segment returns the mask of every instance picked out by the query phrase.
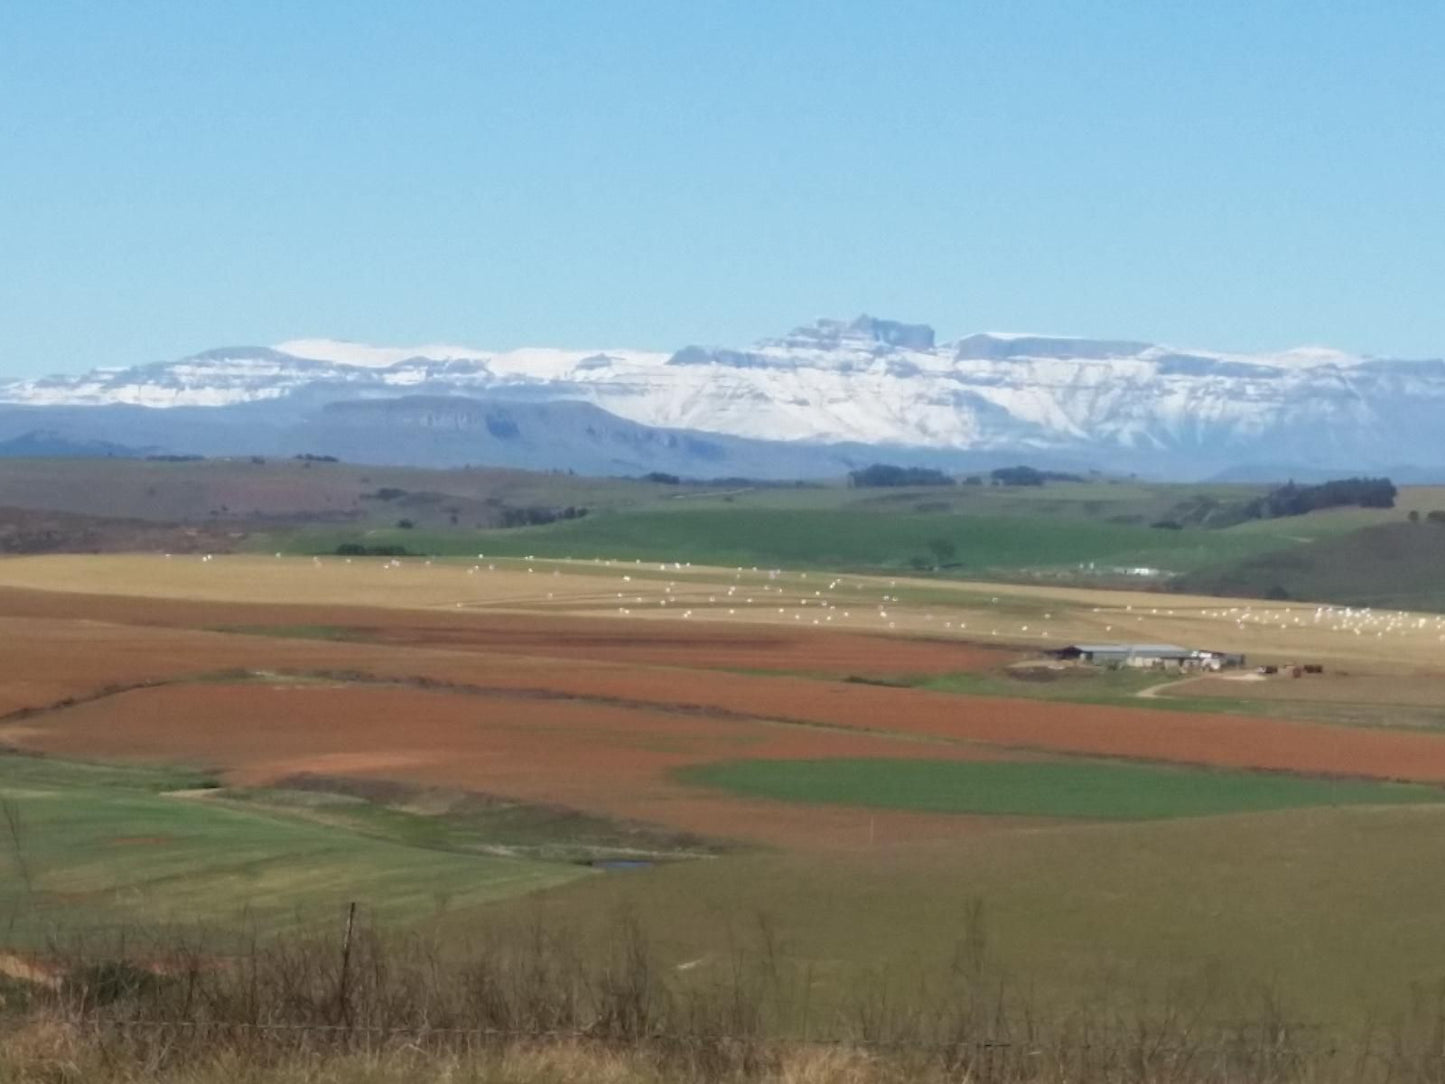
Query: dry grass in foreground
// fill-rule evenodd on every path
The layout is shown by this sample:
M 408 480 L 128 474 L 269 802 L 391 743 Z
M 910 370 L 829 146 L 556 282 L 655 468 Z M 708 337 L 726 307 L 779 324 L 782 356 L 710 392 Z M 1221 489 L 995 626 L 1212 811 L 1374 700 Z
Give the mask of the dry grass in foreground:
M 905 1058 L 876 1056 L 856 1049 L 793 1049 L 781 1051 L 757 1071 L 716 1073 L 637 1050 L 618 1050 L 567 1042 L 514 1045 L 459 1054 L 434 1055 L 404 1048 L 380 1054 L 311 1054 L 262 1059 L 228 1050 L 183 1066 L 162 1071 L 142 1060 L 129 1060 L 112 1050 L 100 1050 L 75 1033 L 55 1027 L 44 1027 L 5 1037 L 6 1047 L 0 1054 L 0 1080 L 21 1084 L 84 1081 L 99 1084 L 137 1084 L 154 1081 L 181 1084 L 530 1084 L 685 1084 L 692 1081 L 745 1080 L 766 1084 L 893 1084 L 989 1081 L 1120 1081 L 1156 1082 L 1318 1080 L 1313 1074 L 1273 1073 L 1246 1075 L 1221 1066 L 1221 1073 L 1182 1073 L 1165 1064 L 1156 1072 L 1103 1072 L 1086 1076 L 1075 1075 L 1067 1066 L 1044 1065 L 1024 1076 L 1009 1070 L 993 1071 L 920 1064 Z
M 849 986 L 854 995 L 817 1020 L 814 975 L 781 960 L 764 926 L 719 978 L 703 981 L 658 967 L 639 928 L 623 917 L 603 952 L 539 928 L 479 946 L 437 945 L 361 931 L 343 938 L 290 938 L 222 957 L 194 945 L 135 938 L 100 955 L 94 945 L 48 954 L 0 974 L 0 1082 L 7 1084 L 259 1083 L 331 1084 L 614 1082 L 618 1084 L 885 1084 L 958 1082 L 1004 1084 L 1318 1084 L 1445 1080 L 1445 998 L 1425 999 L 1414 1019 L 1343 1039 L 1296 1026 L 1283 1010 L 1262 998 L 1249 1014 L 1225 1013 L 1206 996 L 1147 1003 L 1125 995 L 1046 1015 L 986 975 L 986 946 L 968 932 L 941 973 L 905 987 L 863 975 Z
M 1293 1048 L 1285 1036 L 1262 1035 L 1253 1041 L 1222 1043 L 1185 1031 L 1079 1032 L 1060 1045 L 1033 1043 L 1012 1054 L 1007 1048 L 883 1049 L 868 1045 L 745 1042 L 681 1045 L 639 1039 L 628 1042 L 562 1038 L 446 1044 L 399 1040 L 359 1050 L 344 1042 L 310 1040 L 284 1044 L 134 1040 L 64 1020 L 34 1017 L 0 1032 L 0 1080 L 8 1084 L 249 1084 L 724 1084 L 1226 1084 L 1408 1084 L 1440 1081 L 1441 1056 L 1432 1045 L 1412 1050 L 1393 1046 L 1370 1056 L 1333 1051 L 1309 1052 Z

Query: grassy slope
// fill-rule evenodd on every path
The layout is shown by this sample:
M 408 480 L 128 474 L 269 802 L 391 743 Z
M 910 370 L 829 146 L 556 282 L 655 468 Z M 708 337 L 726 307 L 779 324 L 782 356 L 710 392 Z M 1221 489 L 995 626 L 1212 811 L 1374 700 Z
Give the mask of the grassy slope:
M 242 529 L 252 537 L 215 540 L 219 550 L 241 542 L 253 549 L 315 552 L 358 537 L 430 553 L 625 557 L 768 566 L 903 569 L 916 561 L 934 562 L 930 541 L 945 540 L 956 548 L 948 562 L 960 576 L 1011 578 L 1039 574 L 1052 578 L 1084 561 L 1110 566 L 1147 566 L 1188 573 L 1217 567 L 1234 580 L 1188 581 L 1189 585 L 1261 595 L 1280 580 L 1267 556 L 1402 518 L 1406 511 L 1445 507 L 1445 488 L 1416 487 L 1403 490 L 1397 510 L 1346 509 L 1207 532 L 1150 530 L 1145 526 L 1183 499 L 1200 495 L 1234 500 L 1259 492 L 1258 487 L 1171 485 L 1130 481 L 1053 484 L 1041 488 L 970 486 L 854 490 L 838 485 L 791 488 L 679 486 L 489 469 L 441 471 L 286 461 L 167 463 L 121 460 L 9 460 L 0 466 L 0 505 L 206 524 L 219 531 Z M 1445 605 L 1445 589 L 1431 568 L 1424 569 L 1425 596 L 1417 594 L 1422 575 L 1402 565 L 1402 575 L 1358 582 L 1353 568 L 1313 577 L 1290 572 L 1296 595 L 1377 605 Z M 499 508 L 570 506 L 592 509 L 587 519 L 516 531 L 480 531 L 477 525 L 496 522 Z M 407 492 L 390 502 L 365 498 L 383 487 Z M 293 534 L 277 522 L 337 525 Z M 417 531 L 395 529 L 400 519 L 414 520 Z
M 669 859 L 711 853 L 717 846 L 680 832 L 644 825 L 623 823 L 559 806 L 544 806 L 373 780 L 353 781 L 306 777 L 281 786 L 224 792 L 226 800 L 260 810 L 270 810 L 410 846 L 469 854 L 505 854 L 566 862 L 637 858 Z
M 1184 497 L 1206 493 L 1231 499 L 1254 493 L 1246 487 L 1212 487 L 1093 482 L 1021 488 L 973 486 L 854 490 L 839 486 L 721 491 L 688 487 L 665 490 L 653 500 L 543 527 L 496 531 L 371 528 L 315 529 L 255 540 L 255 548 L 304 553 L 329 552 L 344 540 L 404 546 L 416 553 L 459 556 L 605 557 L 767 567 L 899 570 L 938 560 L 933 543 L 942 542 L 953 548 L 943 559 L 949 573 L 974 577 L 1075 572 L 1090 562 L 1098 568 L 1082 575 L 1087 581 L 1107 568 L 1147 566 L 1185 574 L 1289 552 L 1366 527 L 1398 522 L 1408 508 L 1424 509 L 1445 501 L 1439 489 L 1403 490 L 1400 507 L 1393 510 L 1348 509 L 1244 524 L 1231 529 L 1168 531 L 1146 525 Z
M 963 695 L 1019 698 L 1089 704 L 1108 704 L 1133 708 L 1271 717 L 1350 726 L 1445 727 L 1445 705 L 1427 706 L 1408 701 L 1384 700 L 1367 701 L 1261 698 L 1255 685 L 1241 683 L 1227 695 L 1205 694 L 1186 685 L 1162 689 L 1153 697 L 1139 697 L 1139 691 L 1171 682 L 1171 677 L 1156 672 L 1122 669 L 1051 681 L 1014 679 L 999 673 L 962 672 L 942 675 L 924 675 L 902 680 L 902 684 Z
M 1284 533 L 1312 539 L 1323 538 L 1367 527 L 1404 521 L 1412 510 L 1423 518 L 1429 511 L 1445 509 L 1445 486 L 1411 486 L 1399 489 L 1394 508 L 1388 509 L 1347 507 L 1324 510 L 1301 516 L 1256 521 L 1238 526 L 1235 530 Z
M 1274 810 L 1315 805 L 1389 804 L 1445 801 L 1445 792 L 1436 788 L 1311 779 L 1275 774 L 1200 770 L 1078 760 L 982 763 L 915 760 L 836 759 L 805 761 L 740 761 L 702 766 L 682 773 L 687 780 L 753 797 L 809 803 L 824 803 L 930 812 L 1101 819 L 1153 819 Z
M 208 799 L 173 797 L 165 792 L 197 786 L 200 777 L 172 771 L 102 767 L 15 756 L 0 756 L 0 796 L 21 826 L 15 837 L 7 830 L 0 845 L 0 932 L 8 940 L 34 938 L 55 927 L 73 931 L 110 925 L 170 923 L 267 929 L 330 913 L 349 900 L 362 901 L 377 918 L 405 922 L 432 915 L 442 905 L 475 903 L 562 883 L 581 874 L 579 867 L 494 857 L 475 857 L 409 847 L 298 819 L 242 809 Z
M 58 510 L 92 515 L 224 524 L 276 517 L 290 520 L 355 518 L 364 523 L 389 524 L 405 516 L 424 523 L 448 523 L 447 507 L 458 507 L 463 525 L 484 514 L 490 501 L 517 507 L 582 505 L 602 510 L 648 505 L 673 493 L 672 487 L 622 479 L 599 479 L 501 469 L 440 470 L 272 460 L 258 465 L 247 459 L 176 463 L 115 459 L 6 459 L 0 462 L 0 506 Z M 362 497 L 387 487 L 443 500 L 373 500 Z
M 331 552 L 342 541 L 403 545 L 415 553 L 464 556 L 621 557 L 727 566 L 854 569 L 904 569 L 915 557 L 933 563 L 930 543 L 940 539 L 953 548 L 946 562 L 950 573 L 972 576 L 1029 569 L 1065 569 L 1090 561 L 1102 566 L 1149 566 L 1181 571 L 1219 560 L 1222 555 L 1243 557 L 1294 543 L 1276 537 L 1196 531 L 1172 532 L 1070 516 L 1046 521 L 1026 516 L 922 514 L 868 514 L 847 509 L 798 510 L 694 507 L 589 517 L 542 527 L 500 531 L 346 530 L 307 530 L 283 540 L 291 553 Z
M 1445 610 L 1445 525 L 1395 522 L 1345 533 L 1304 546 L 1250 556 L 1233 562 L 1222 561 L 1180 579 L 1172 586 L 1191 593 L 1262 597 L 1282 589 L 1289 598 L 1385 608 Z
M 895 991 L 915 988 L 920 972 L 943 970 L 969 932 L 969 910 L 981 906 L 989 957 L 1015 990 L 1066 1003 L 1088 993 L 1157 990 L 1188 982 L 1251 995 L 1274 989 L 1290 1017 L 1310 1021 L 1383 1021 L 1410 1004 L 1410 983 L 1436 984 L 1445 979 L 1445 928 L 1438 919 L 1445 888 L 1445 806 L 1311 808 L 1277 813 L 978 833 L 926 848 L 869 847 L 864 825 L 855 852 L 817 855 L 744 855 L 577 883 L 522 903 L 506 902 L 471 915 L 455 912 L 443 920 L 443 929 L 501 928 L 541 918 L 599 936 L 620 911 L 632 913 L 660 944 L 665 962 L 691 962 L 699 977 L 727 966 L 735 947 L 765 924 L 783 956 L 807 963 L 819 986 L 814 1002 L 823 1020 L 830 998 L 891 982 Z
M 1209 496 L 1224 500 L 1245 499 L 1263 493 L 1263 487 L 1205 485 L 1127 481 L 1092 481 L 1083 483 L 1053 483 L 1039 487 L 1006 487 L 963 485 L 948 487 L 888 487 L 856 489 L 837 484 L 799 489 L 783 488 L 740 490 L 718 493 L 692 493 L 682 489 L 667 506 L 728 507 L 761 509 L 828 510 L 842 509 L 893 514 L 915 512 L 1080 518 L 1146 526 L 1187 496 Z
M 840 484 L 768 487 L 696 484 L 672 486 L 625 479 L 593 478 L 482 467 L 445 470 L 272 460 L 258 465 L 246 459 L 177 463 L 114 459 L 7 459 L 0 462 L 0 505 L 168 520 L 208 521 L 225 506 L 224 518 L 253 515 L 290 515 L 307 511 L 323 517 L 354 513 L 380 525 L 407 513 L 406 501 L 363 501 L 360 496 L 385 488 L 442 496 L 466 503 L 498 500 L 510 505 L 583 505 L 594 509 L 712 507 L 908 512 L 920 505 L 955 512 L 1024 515 L 1059 515 L 1147 523 L 1186 495 L 1206 494 L 1227 499 L 1258 494 L 1260 487 L 1101 482 L 1012 488 L 977 486 L 851 489 Z

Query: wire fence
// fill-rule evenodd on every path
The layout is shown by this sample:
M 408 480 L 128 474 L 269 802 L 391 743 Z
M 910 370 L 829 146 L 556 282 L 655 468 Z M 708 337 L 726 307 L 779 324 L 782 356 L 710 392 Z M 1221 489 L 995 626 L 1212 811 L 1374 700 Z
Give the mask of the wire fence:
M 1311 1065 L 1355 1079 L 1357 1067 L 1382 1080 L 1445 1079 L 1445 1045 L 1420 1032 L 1407 1042 L 1401 1032 L 1354 1037 L 1262 1007 L 1257 1017 L 1166 1005 L 1117 1016 L 1105 1006 L 1088 1005 L 1080 1015 L 1041 1016 L 1003 996 L 1002 988 L 970 973 L 960 986 L 902 1003 L 860 985 L 861 1002 L 821 1014 L 811 1001 L 810 970 L 791 988 L 785 965 L 763 949 L 720 970 L 716 985 L 690 988 L 667 968 L 654 968 L 639 932 L 624 923 L 611 952 L 586 965 L 565 942 L 501 938 L 474 958 L 456 945 L 382 938 L 357 924 L 354 904 L 330 933 L 227 953 L 157 935 L 122 937 L 111 952 L 96 952 L 105 938 L 72 949 L 0 951 L 0 977 L 33 990 L 32 1006 L 122 1056 L 199 1056 L 221 1048 L 241 1055 L 384 1054 L 411 1049 L 434 1055 L 481 1055 L 510 1048 L 563 1044 L 713 1065 L 775 1063 L 797 1052 L 832 1050 L 885 1063 L 990 1067 L 990 1080 L 1034 1079 L 1030 1066 L 1087 1066 L 1096 1078 L 1098 1066 L 1172 1066 L 1245 1080 L 1295 1080 Z M 1445 1030 L 1444 990 L 1436 1019 Z
M 591 1029 L 548 1029 L 476 1027 L 430 1027 L 422 1025 L 333 1025 L 309 1023 L 137 1020 L 99 1018 L 84 1023 L 99 1030 L 153 1032 L 267 1034 L 422 1040 L 472 1040 L 479 1043 L 537 1042 L 582 1042 L 669 1045 L 749 1044 L 757 1046 L 839 1048 L 885 1051 L 911 1050 L 925 1052 L 952 1049 L 989 1050 L 1021 1050 L 1038 1056 L 1044 1052 L 1013 1041 L 988 1039 L 928 1042 L 920 1040 L 809 1036 L 767 1036 L 715 1033 L 689 1033 L 650 1031 L 625 1036 Z
M 127 987 L 148 979 L 179 983 L 197 976 L 241 973 L 254 959 L 246 954 L 207 954 L 142 950 L 132 955 L 12 951 L 0 944 L 0 980 L 12 979 L 45 996 L 65 1020 L 98 1032 L 225 1036 L 311 1036 L 358 1041 L 391 1040 L 488 1043 L 565 1041 L 673 1046 L 728 1044 L 779 1047 L 847 1048 L 863 1051 L 1011 1051 L 1034 1057 L 1044 1053 L 1037 1043 L 1009 1037 L 884 1037 L 856 1032 L 845 1034 L 772 1034 L 721 1030 L 702 1023 L 694 1030 L 619 1028 L 604 1023 L 597 1026 L 548 1027 L 406 1023 L 375 1023 L 351 1019 L 354 975 L 349 975 L 353 916 L 349 915 L 336 972 L 319 978 L 318 986 L 309 989 L 310 999 L 299 1011 L 331 1016 L 339 1022 L 264 1020 L 216 1017 L 164 1018 L 126 1015 L 125 992 L 112 1005 L 107 997 L 95 998 L 88 986 L 109 981 L 104 970 L 118 966 L 131 970 L 120 979 Z M 1162 1056 L 1248 1048 L 1312 1058 L 1335 1057 L 1342 1053 L 1324 1025 L 1297 1021 L 1248 1021 L 1216 1019 L 1209 1022 L 1210 1036 L 1194 1033 L 1184 1042 L 1138 1039 L 1137 1045 Z M 1081 1051 L 1118 1045 L 1072 1041 L 1071 1047 Z

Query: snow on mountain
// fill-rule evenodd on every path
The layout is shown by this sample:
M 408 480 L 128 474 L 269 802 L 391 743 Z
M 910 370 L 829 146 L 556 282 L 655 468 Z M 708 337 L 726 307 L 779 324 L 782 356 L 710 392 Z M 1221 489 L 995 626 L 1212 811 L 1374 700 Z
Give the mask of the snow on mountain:
M 446 361 L 452 360 L 473 361 L 484 360 L 488 355 L 484 352 L 465 347 L 439 344 L 406 348 L 382 347 L 347 341 L 316 338 L 291 340 L 274 346 L 275 351 L 298 358 L 366 368 L 385 368 L 413 358 L 423 358 Z
M 415 395 L 582 401 L 643 426 L 775 441 L 884 445 L 953 450 L 1027 450 L 1201 453 L 1216 462 L 1256 454 L 1365 461 L 1410 455 L 1415 444 L 1431 462 L 1445 462 L 1445 443 L 1434 420 L 1445 405 L 1445 362 L 1371 359 L 1316 346 L 1260 355 L 1177 349 L 1143 342 L 990 332 L 939 343 L 931 327 L 863 316 L 852 321 L 822 320 L 741 350 L 688 346 L 670 355 L 638 351 L 530 349 L 498 352 L 448 345 L 391 348 L 321 339 L 299 339 L 268 348 L 223 348 L 173 362 L 0 384 L 0 402 L 32 406 L 127 405 L 163 408 L 360 400 Z

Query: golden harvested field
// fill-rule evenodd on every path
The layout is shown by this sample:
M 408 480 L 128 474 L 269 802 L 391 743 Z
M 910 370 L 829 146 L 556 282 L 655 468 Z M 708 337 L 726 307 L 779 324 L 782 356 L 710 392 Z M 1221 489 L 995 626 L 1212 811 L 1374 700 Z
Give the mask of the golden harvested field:
M 695 568 L 621 563 L 479 559 L 471 562 L 367 559 L 119 555 L 16 558 L 0 561 L 0 586 L 60 592 L 214 602 L 268 603 L 317 607 L 372 607 L 398 610 L 519 613 L 736 626 L 771 625 L 1039 649 L 1080 641 L 1164 642 L 1243 652 L 1262 662 L 1323 661 L 1347 666 L 1351 671 L 1384 673 L 1445 672 L 1445 616 L 1390 611 L 1361 611 L 1299 603 L 1264 603 L 1139 592 L 985 584 L 899 578 Z

